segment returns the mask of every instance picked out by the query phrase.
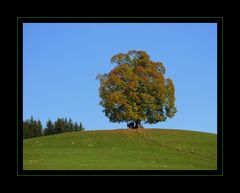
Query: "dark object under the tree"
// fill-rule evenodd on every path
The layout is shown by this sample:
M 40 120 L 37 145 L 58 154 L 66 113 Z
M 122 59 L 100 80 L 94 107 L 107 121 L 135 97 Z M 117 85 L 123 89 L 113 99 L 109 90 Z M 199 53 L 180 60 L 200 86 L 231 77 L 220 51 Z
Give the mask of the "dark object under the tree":
M 132 122 L 134 121 L 131 122 L 127 124 L 128 128 L 135 129 L 136 129 L 143 126 L 140 125 L 140 121 Z

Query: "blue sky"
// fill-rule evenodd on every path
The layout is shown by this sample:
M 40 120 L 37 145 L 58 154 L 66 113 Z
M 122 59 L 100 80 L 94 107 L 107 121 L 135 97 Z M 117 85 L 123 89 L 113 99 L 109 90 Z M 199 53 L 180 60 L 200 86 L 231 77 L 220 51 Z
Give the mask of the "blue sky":
M 206 132 L 217 133 L 217 24 L 213 23 L 143 23 L 139 24 L 131 23 L 84 23 L 25 23 L 23 26 L 23 120 L 28 119 L 31 115 L 45 123 L 49 117 L 53 122 L 59 117 L 64 117 L 71 118 L 75 121 L 82 122 L 86 130 L 111 129 L 126 128 L 126 123 L 111 123 L 101 110 L 103 110 L 99 103 L 100 100 L 98 91 L 99 83 L 96 79 L 97 73 L 107 73 L 116 66 L 109 61 L 113 55 L 120 53 L 125 53 L 131 50 L 143 50 L 147 52 L 153 61 L 162 61 L 166 69 L 166 77 L 170 77 L 174 81 L 176 93 L 176 104 L 178 111 L 175 117 L 166 121 L 151 125 L 145 124 L 144 127 L 159 128 L 169 128 L 200 131 Z

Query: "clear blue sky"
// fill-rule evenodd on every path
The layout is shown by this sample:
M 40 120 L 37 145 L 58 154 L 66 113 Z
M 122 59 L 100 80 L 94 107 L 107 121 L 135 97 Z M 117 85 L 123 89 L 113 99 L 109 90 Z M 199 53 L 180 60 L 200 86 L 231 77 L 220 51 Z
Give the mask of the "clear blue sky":
M 98 73 L 107 73 L 116 66 L 110 63 L 110 57 L 121 52 L 125 53 L 130 50 L 144 50 L 151 56 L 152 61 L 161 61 L 165 65 L 166 71 L 166 76 L 171 78 L 174 82 L 176 91 L 176 104 L 178 111 L 174 118 L 152 125 L 145 124 L 144 127 L 159 128 L 170 128 L 217 133 L 217 24 L 211 23 L 172 23 L 166 24 L 162 23 L 123 24 L 91 23 L 67 23 L 63 24 L 51 23 L 25 23 L 23 27 L 23 116 L 24 120 L 30 118 L 31 114 L 34 118 L 41 120 L 45 124 L 48 118 L 55 121 L 57 117 L 64 117 L 71 118 L 75 121 L 82 122 L 87 130 L 111 129 L 126 128 L 126 123 L 110 123 L 108 119 L 102 111 L 102 107 L 99 104 L 100 99 L 98 94 L 99 82 L 95 79 Z

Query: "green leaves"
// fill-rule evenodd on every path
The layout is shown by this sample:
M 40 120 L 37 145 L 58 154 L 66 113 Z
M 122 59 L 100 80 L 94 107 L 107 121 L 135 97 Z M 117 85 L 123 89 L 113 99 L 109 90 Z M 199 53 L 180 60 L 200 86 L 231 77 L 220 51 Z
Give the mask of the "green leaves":
M 137 121 L 141 120 L 150 123 L 156 123 L 160 121 L 165 121 L 167 117 L 172 118 L 177 111 L 175 105 L 175 91 L 173 81 L 164 77 L 165 72 L 165 68 L 161 62 L 155 62 L 151 61 L 149 55 L 143 51 L 132 50 L 125 54 L 121 53 L 116 55 L 111 58 L 111 62 L 119 64 L 114 69 L 107 74 L 99 74 L 96 78 L 100 80 L 100 85 L 99 92 L 101 100 L 99 104 L 103 106 L 105 114 L 112 122 Z
M 175 90 L 174 85 L 172 80 L 168 78 L 166 84 L 165 88 L 166 88 L 165 96 L 166 98 L 166 103 L 165 107 L 166 115 L 171 118 L 174 116 L 177 111 L 177 110 L 175 106 Z
M 31 119 L 30 119 L 23 121 L 23 137 L 24 139 L 29 138 L 40 136 L 42 135 L 42 129 L 43 131 L 42 125 L 40 120 L 35 120 L 31 115 Z

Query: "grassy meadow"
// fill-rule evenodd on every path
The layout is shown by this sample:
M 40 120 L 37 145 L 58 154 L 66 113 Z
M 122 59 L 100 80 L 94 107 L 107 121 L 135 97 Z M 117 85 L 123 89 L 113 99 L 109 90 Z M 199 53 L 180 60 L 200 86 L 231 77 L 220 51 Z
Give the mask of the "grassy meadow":
M 23 169 L 26 170 L 217 170 L 217 135 L 208 133 L 190 131 L 166 129 L 137 129 L 133 130 L 123 129 L 117 130 L 82 131 L 65 133 L 28 139 L 23 139 Z

